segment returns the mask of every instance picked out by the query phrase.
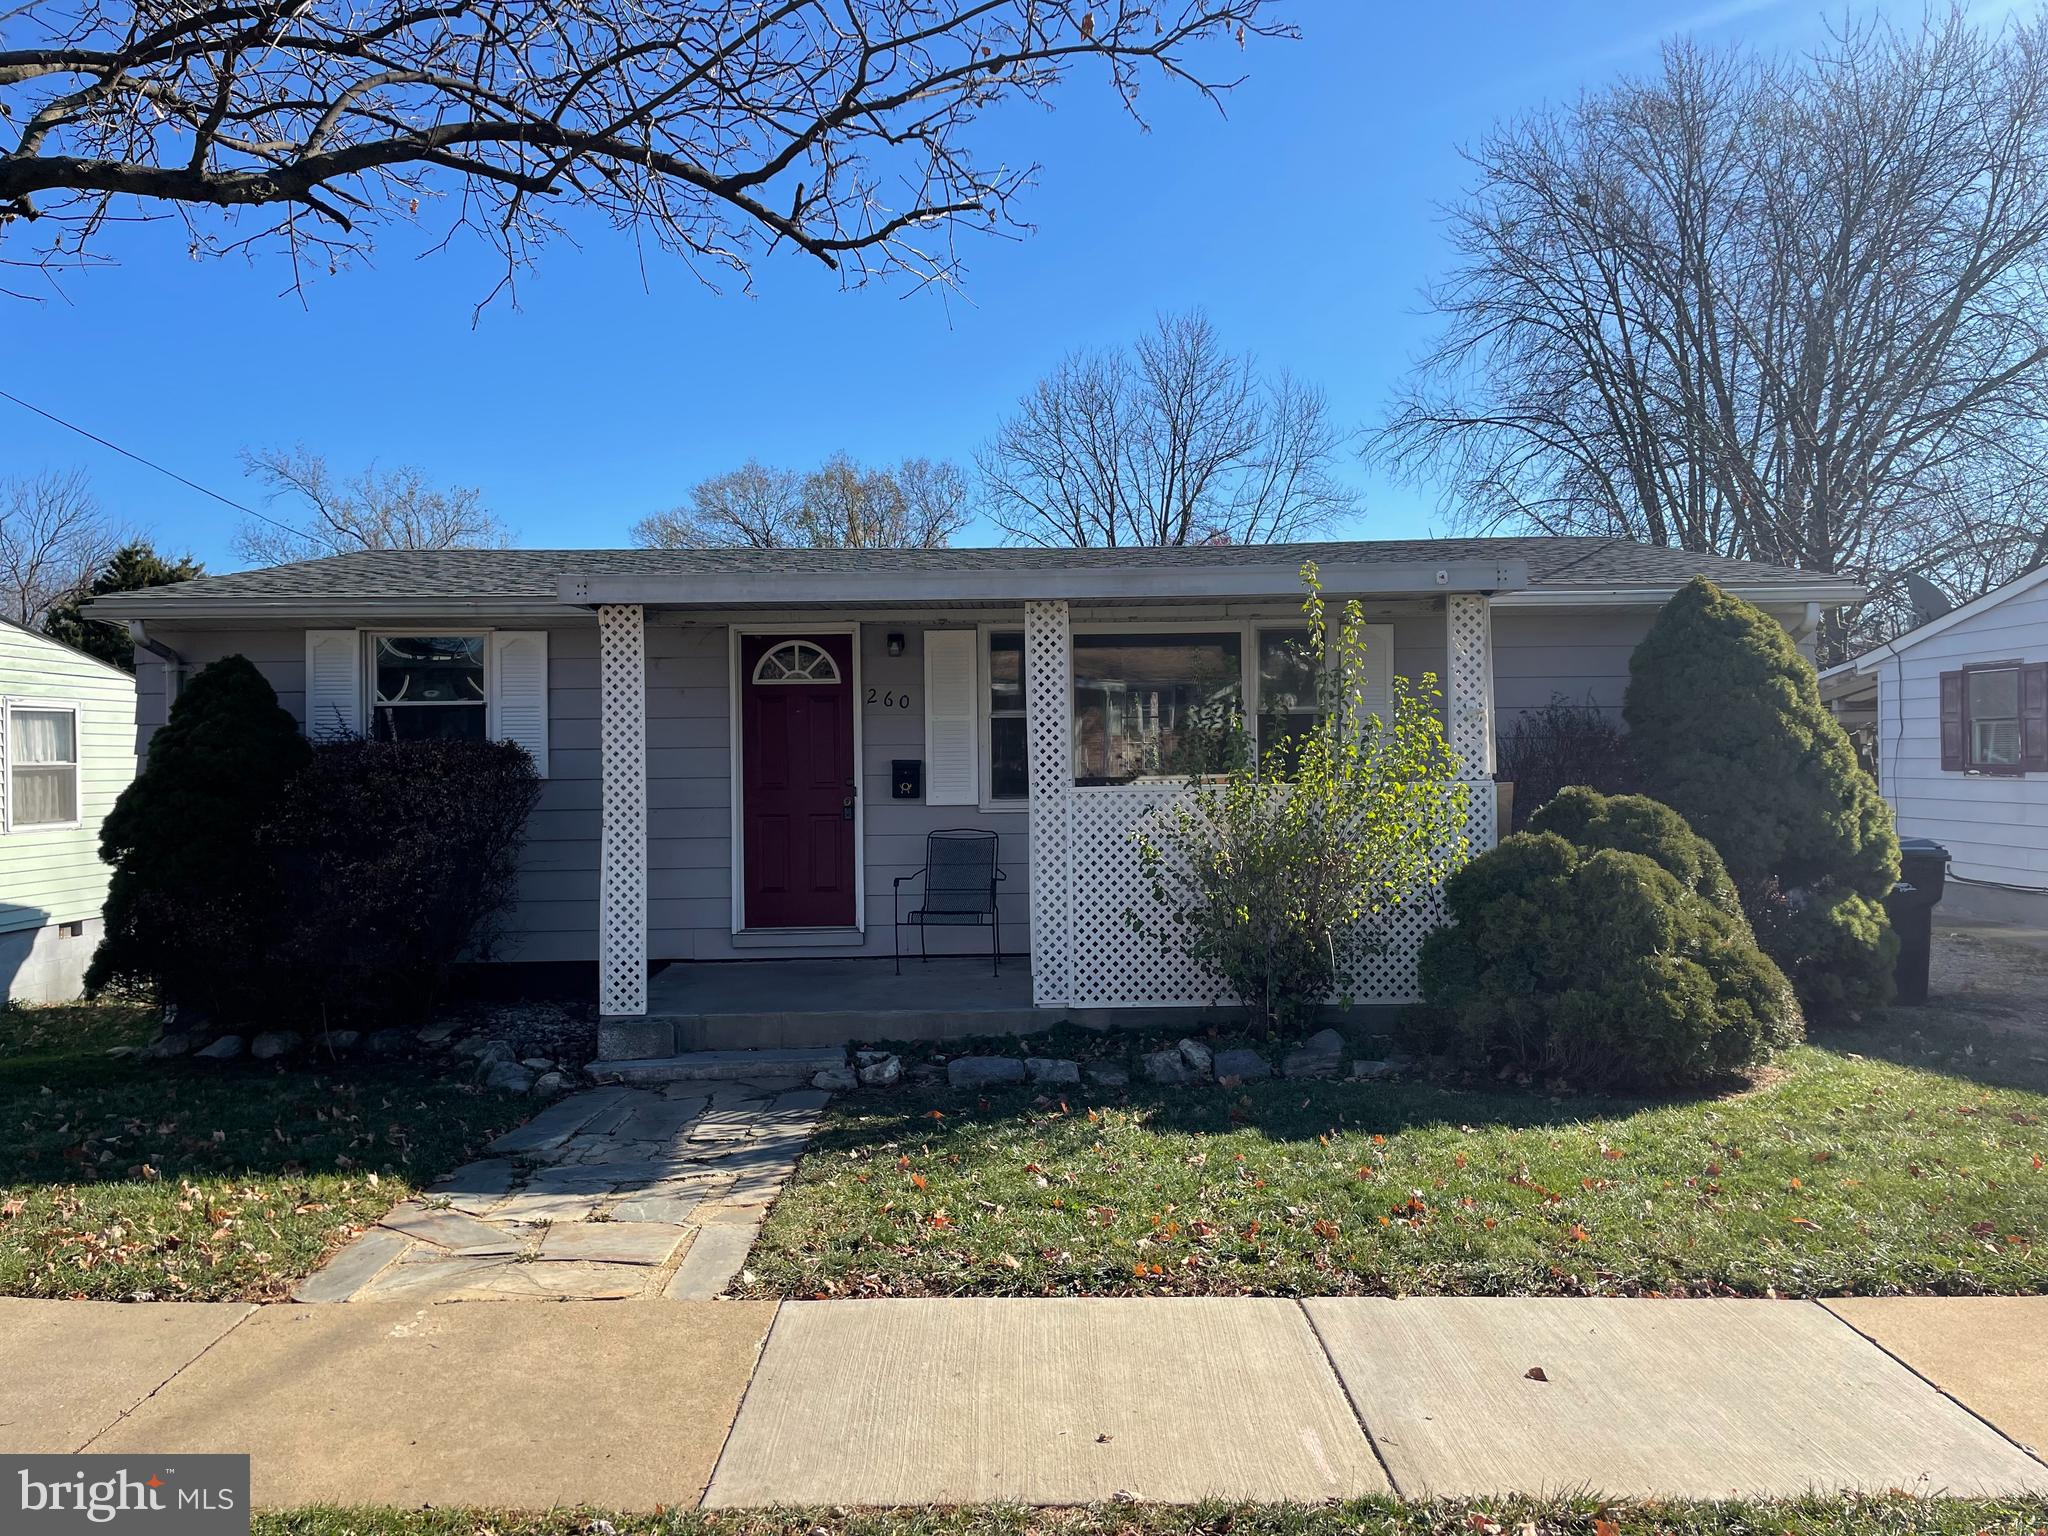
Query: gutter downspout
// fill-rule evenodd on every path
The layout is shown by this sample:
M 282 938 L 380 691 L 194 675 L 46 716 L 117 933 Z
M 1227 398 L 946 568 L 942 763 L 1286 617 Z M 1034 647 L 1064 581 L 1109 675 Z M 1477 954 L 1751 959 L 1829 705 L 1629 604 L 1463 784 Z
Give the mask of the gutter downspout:
M 179 653 L 162 642 L 149 638 L 146 632 L 145 620 L 131 619 L 125 622 L 131 640 L 136 649 L 156 657 L 164 666 L 167 680 L 165 703 L 166 710 L 175 702 L 180 694 L 186 668 L 186 661 Z

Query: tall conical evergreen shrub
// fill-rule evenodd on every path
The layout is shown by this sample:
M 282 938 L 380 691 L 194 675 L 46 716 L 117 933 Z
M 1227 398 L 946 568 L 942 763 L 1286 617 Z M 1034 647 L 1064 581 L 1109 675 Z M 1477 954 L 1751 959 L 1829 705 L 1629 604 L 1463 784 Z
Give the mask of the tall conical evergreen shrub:
M 267 952 L 278 906 L 257 834 L 288 783 L 307 763 L 310 747 L 255 666 L 238 654 L 212 663 L 189 680 L 148 749 L 144 767 L 103 822 L 100 852 L 113 871 L 105 913 L 105 935 L 85 978 L 90 992 L 118 982 L 150 986 L 161 1000 L 233 1020 L 265 999 Z
M 1760 943 L 1787 974 L 1807 1009 L 1822 1012 L 1888 1000 L 1897 947 L 1881 902 L 1899 875 L 1899 848 L 1889 812 L 1842 730 L 1820 701 L 1815 672 L 1774 618 L 1697 577 L 1669 601 L 1633 655 L 1624 715 L 1647 793 L 1672 807 L 1715 846 L 1733 877 Z

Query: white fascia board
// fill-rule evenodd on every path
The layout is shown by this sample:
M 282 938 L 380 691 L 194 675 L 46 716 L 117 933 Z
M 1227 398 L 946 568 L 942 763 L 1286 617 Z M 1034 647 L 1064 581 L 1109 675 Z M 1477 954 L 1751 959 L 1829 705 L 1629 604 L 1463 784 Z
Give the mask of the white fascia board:
M 558 600 L 542 597 L 310 597 L 219 598 L 196 596 L 123 604 L 120 594 L 110 594 L 87 604 L 94 619 L 146 622 L 177 631 L 225 627 L 317 627 L 324 624 L 380 625 L 418 620 L 529 621 L 562 623 L 564 609 Z
M 1874 671 L 1883 660 L 1900 653 L 2014 597 L 2022 594 L 2048 581 L 2048 566 L 2043 566 L 1953 610 L 1856 658 L 1855 663 L 1860 671 Z
M 1659 606 L 1673 596 L 1685 583 L 1627 588 L 1538 588 L 1506 593 L 1493 599 L 1494 606 L 1502 608 L 1586 608 Z M 1762 607 L 1803 607 L 1812 602 L 1831 607 L 1860 603 L 1867 598 L 1867 590 L 1853 583 L 1819 582 L 1813 584 L 1748 586 L 1717 583 L 1725 592 Z
M 1145 598 L 1234 598 L 1287 596 L 1301 591 L 1298 564 L 1235 564 L 1050 567 L 1040 570 L 877 571 L 823 574 L 763 571 L 696 573 L 681 576 L 575 575 L 561 577 L 560 601 L 576 605 L 627 604 L 678 606 L 730 606 L 736 604 L 830 604 L 935 601 L 1019 603 L 1029 600 L 1105 601 Z M 1528 574 L 1525 560 L 1331 563 L 1318 566 L 1323 590 L 1337 596 L 1509 591 L 1527 586 Z

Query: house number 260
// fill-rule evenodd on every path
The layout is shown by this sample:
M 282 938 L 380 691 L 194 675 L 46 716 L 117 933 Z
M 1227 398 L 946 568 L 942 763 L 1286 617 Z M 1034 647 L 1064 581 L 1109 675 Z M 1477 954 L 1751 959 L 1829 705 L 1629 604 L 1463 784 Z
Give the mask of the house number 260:
M 866 703 L 870 705 L 878 705 L 883 708 L 894 708 L 908 710 L 911 705 L 910 691 L 906 690 L 900 692 L 893 690 L 884 691 L 871 687 L 866 691 Z

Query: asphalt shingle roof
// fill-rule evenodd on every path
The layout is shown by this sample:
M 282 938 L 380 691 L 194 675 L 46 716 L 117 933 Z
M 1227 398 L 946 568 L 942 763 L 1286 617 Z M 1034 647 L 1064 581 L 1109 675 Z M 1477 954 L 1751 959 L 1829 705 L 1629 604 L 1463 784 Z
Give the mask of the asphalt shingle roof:
M 1244 563 L 1297 565 L 1310 558 L 1323 564 L 1518 559 L 1528 562 L 1531 589 L 1558 591 L 1674 586 L 1696 574 L 1747 588 L 1810 585 L 1816 576 L 1794 569 L 1603 538 L 1510 537 L 1159 548 L 1046 549 L 1018 547 L 917 550 L 779 549 L 467 549 L 424 551 L 366 551 L 189 581 L 120 595 L 122 609 L 177 607 L 196 599 L 554 598 L 561 576 L 697 577 L 714 583 L 721 574 L 774 572 L 795 575 L 1029 571 L 1046 569 L 1195 568 Z

